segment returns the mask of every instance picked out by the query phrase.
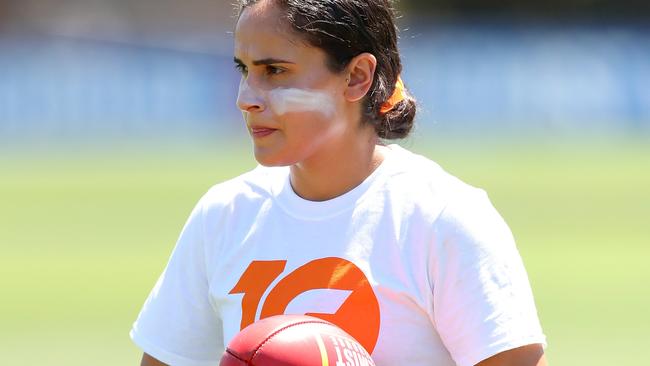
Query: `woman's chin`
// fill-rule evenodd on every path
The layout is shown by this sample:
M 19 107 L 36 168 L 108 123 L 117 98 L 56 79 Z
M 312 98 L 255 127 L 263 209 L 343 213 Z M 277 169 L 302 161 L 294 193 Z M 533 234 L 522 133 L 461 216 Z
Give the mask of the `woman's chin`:
M 268 167 L 289 166 L 295 163 L 289 159 L 287 159 L 279 154 L 270 152 L 267 149 L 255 147 L 254 151 L 254 155 L 256 160 L 260 165 Z

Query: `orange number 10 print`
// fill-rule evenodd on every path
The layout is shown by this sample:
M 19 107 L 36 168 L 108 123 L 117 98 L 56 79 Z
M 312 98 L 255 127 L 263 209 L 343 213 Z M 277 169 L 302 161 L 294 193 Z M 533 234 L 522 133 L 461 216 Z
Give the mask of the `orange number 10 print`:
M 307 313 L 307 315 L 318 317 L 336 324 L 355 338 L 371 353 L 376 344 L 379 332 L 380 320 L 379 304 L 370 284 L 363 272 L 351 262 L 341 258 L 329 257 L 309 262 L 285 276 L 271 289 L 262 305 L 260 319 L 275 315 L 283 314 L 291 301 L 304 292 L 317 289 L 331 289 L 352 291 L 335 313 L 331 314 L 321 313 Z M 242 310 L 241 329 L 253 323 L 264 294 L 273 281 L 281 275 L 286 265 L 287 260 L 252 261 L 229 294 L 244 294 L 242 301 Z

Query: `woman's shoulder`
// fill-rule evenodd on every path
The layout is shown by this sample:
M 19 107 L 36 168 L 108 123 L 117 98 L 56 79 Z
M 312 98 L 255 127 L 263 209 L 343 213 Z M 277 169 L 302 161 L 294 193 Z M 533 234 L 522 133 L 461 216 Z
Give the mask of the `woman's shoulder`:
M 440 165 L 425 157 L 400 148 L 400 153 L 405 155 L 400 159 L 394 160 L 401 162 L 396 170 L 401 172 L 401 179 L 394 179 L 394 184 L 401 186 L 399 191 L 409 195 L 411 201 L 419 207 L 418 212 L 427 212 L 433 220 L 433 225 L 445 244 L 444 248 L 456 250 L 461 246 L 463 251 L 483 251 L 509 247 L 514 245 L 511 231 L 501 215 L 494 206 L 485 190 L 471 185 L 444 170 Z
M 484 192 L 480 189 L 470 185 L 446 170 L 436 162 L 430 158 L 411 151 L 397 145 L 390 145 L 391 155 L 392 176 L 391 179 L 395 184 L 403 185 L 406 189 L 422 193 L 431 193 L 448 201 L 448 200 Z
M 395 155 L 391 157 L 392 175 L 388 181 L 390 191 L 395 195 L 410 202 L 415 206 L 419 207 L 418 212 L 428 212 L 438 225 L 474 225 L 489 219 L 489 222 L 500 221 L 500 216 L 494 208 L 485 190 L 474 186 L 466 182 L 442 168 L 439 164 L 425 156 L 414 153 L 402 148 L 391 145 L 391 152 Z

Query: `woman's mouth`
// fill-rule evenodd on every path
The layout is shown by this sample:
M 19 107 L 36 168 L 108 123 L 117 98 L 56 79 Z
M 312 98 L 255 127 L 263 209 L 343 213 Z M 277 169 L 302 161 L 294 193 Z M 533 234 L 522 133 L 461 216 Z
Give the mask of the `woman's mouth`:
M 251 129 L 251 133 L 254 138 L 262 138 L 270 135 L 276 131 L 278 130 L 270 128 L 262 127 L 252 127 Z

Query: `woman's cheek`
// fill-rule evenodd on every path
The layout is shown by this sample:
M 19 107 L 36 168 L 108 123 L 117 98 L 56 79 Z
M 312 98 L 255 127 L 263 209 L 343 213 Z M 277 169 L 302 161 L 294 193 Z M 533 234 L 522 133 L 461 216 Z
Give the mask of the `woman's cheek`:
M 336 105 L 333 96 L 325 92 L 313 90 L 292 88 L 277 88 L 268 91 L 268 100 L 269 106 L 274 114 L 281 117 L 290 114 L 295 114 L 312 115 L 316 118 L 327 120 L 333 119 L 336 115 Z

